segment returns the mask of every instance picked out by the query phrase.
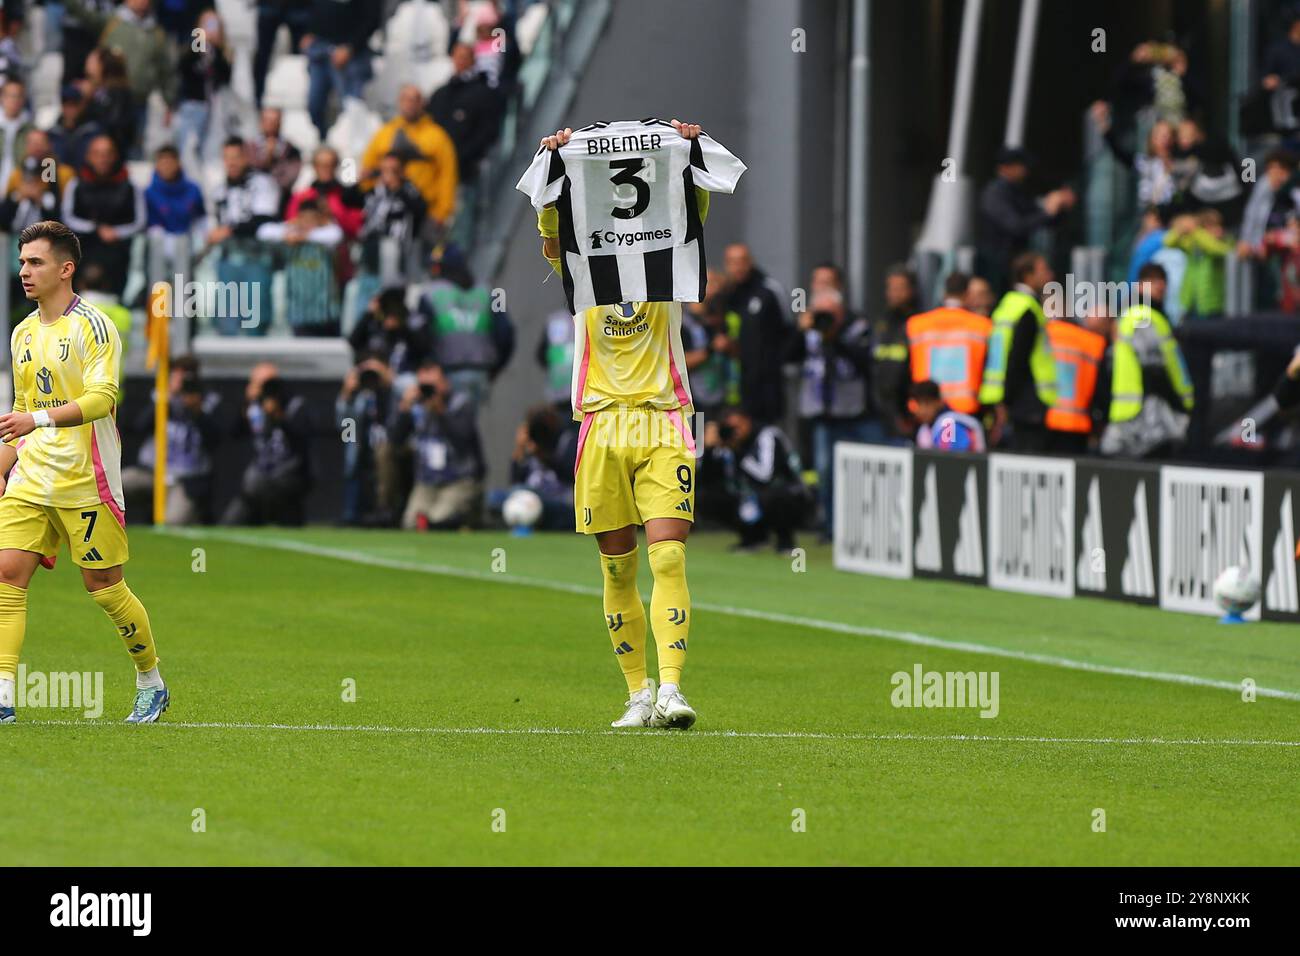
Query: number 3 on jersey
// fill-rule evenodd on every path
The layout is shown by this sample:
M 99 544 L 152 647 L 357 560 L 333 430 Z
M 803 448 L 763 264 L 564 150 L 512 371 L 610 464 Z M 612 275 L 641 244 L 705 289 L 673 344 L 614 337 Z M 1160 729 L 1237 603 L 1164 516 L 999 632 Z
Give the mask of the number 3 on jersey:
M 619 171 L 609 179 L 617 188 L 612 191 L 615 202 L 627 200 L 626 191 L 620 187 L 630 186 L 634 191 L 634 204 L 630 207 L 616 205 L 609 212 L 615 218 L 624 220 L 638 218 L 645 212 L 650 203 L 650 190 L 649 183 L 654 180 L 654 161 L 640 158 L 628 158 L 609 162 L 610 169 Z M 639 174 L 645 170 L 645 177 Z

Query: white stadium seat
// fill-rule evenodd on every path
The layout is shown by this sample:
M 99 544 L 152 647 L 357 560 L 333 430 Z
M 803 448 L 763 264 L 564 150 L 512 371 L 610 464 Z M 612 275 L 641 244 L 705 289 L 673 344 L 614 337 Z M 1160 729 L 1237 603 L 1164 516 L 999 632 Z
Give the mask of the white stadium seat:
M 290 109 L 306 109 L 308 100 L 309 80 L 307 61 L 305 56 L 297 54 L 286 54 L 273 61 L 268 72 L 263 102 L 267 106 L 274 106 L 286 111 Z
M 255 49 L 257 38 L 257 14 L 255 0 L 216 0 L 214 5 L 225 29 L 227 45 L 231 51 L 245 49 L 251 51 Z
M 319 134 L 304 106 L 282 111 L 281 131 L 285 139 L 297 147 L 303 153 L 305 166 L 310 167 L 308 160 L 311 152 L 319 145 Z M 274 105 L 269 102 L 269 87 L 268 85 L 267 105 Z
M 526 9 L 516 22 L 516 40 L 520 52 L 525 56 L 530 54 L 548 14 L 548 6 L 544 3 L 534 3 Z
M 359 162 L 365 149 L 383 124 L 383 119 L 361 100 L 354 98 L 347 98 L 344 102 L 337 118 L 327 133 L 325 141 L 337 151 L 341 159 L 351 159 Z
M 429 0 L 402 0 L 384 28 L 383 56 L 374 60 L 375 77 L 368 90 L 367 101 L 384 115 L 392 114 L 398 89 L 405 83 L 415 83 L 426 97 L 445 82 L 452 73 L 447 51 L 450 29 L 441 6 Z
M 57 116 L 57 112 L 61 106 L 61 90 L 60 86 L 63 69 L 62 53 L 52 52 L 41 54 L 29 76 L 29 90 L 33 105 L 38 110 L 51 106 L 55 107 Z

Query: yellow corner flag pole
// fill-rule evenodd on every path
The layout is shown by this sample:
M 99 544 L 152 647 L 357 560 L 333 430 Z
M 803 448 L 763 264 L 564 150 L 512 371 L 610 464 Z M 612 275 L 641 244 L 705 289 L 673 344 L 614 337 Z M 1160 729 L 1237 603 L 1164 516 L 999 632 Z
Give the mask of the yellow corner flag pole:
M 154 469 L 153 522 L 160 527 L 164 523 L 166 502 L 167 436 L 169 408 L 169 325 L 171 310 L 171 291 L 167 282 L 157 282 L 152 288 L 149 299 L 149 309 L 146 321 L 147 354 L 146 367 L 155 369 L 155 462 Z

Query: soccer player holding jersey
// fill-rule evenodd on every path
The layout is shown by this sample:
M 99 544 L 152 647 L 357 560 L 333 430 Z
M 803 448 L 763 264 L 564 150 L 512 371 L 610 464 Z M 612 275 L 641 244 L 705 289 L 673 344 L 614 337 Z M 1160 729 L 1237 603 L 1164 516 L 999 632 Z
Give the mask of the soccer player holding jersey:
M 72 281 L 82 253 L 76 235 L 62 223 L 47 221 L 28 226 L 19 237 L 20 279 L 26 294 L 38 307 L 14 329 L 11 341 L 14 387 L 14 411 L 0 417 L 0 632 L 0 724 L 15 721 L 15 679 L 26 626 L 28 584 L 39 562 L 50 566 L 62 540 L 66 540 L 89 593 L 112 621 L 135 665 L 138 691 L 127 723 L 154 723 L 169 705 L 169 691 L 161 679 L 148 614 L 122 577 L 128 554 L 120 464 L 120 441 L 115 419 L 121 352 L 120 338 L 112 320 L 73 292 Z
M 692 614 L 686 577 L 685 544 L 694 517 L 695 445 L 687 424 L 692 405 L 682 345 L 680 301 L 629 301 L 577 310 L 572 394 L 574 418 L 581 422 L 575 477 L 575 520 L 579 531 L 596 536 L 603 576 L 603 604 L 609 636 L 630 692 L 625 711 L 611 726 L 691 728 L 697 717 L 680 689 Z M 684 256 L 674 249 L 646 254 L 645 268 L 583 259 L 572 262 L 581 273 L 575 282 L 560 258 L 569 250 L 560 239 L 561 217 L 552 201 L 537 216 L 546 259 L 565 279 L 568 299 L 609 282 L 623 282 L 622 289 L 663 289 L 671 299 L 675 282 L 700 283 L 695 269 L 702 266 L 702 253 Z M 653 580 L 649 622 L 659 655 L 659 688 L 646 676 L 647 621 L 637 583 L 637 525 L 644 525 Z M 545 198 L 563 173 L 563 165 L 547 161 L 540 156 L 519 188 Z M 646 210 L 645 186 L 628 178 L 643 173 L 636 160 L 615 160 L 612 182 L 636 190 L 637 216 L 613 214 L 617 219 L 636 219 Z M 708 209 L 708 192 L 696 185 L 685 217 L 696 239 Z M 658 121 L 614 125 L 658 127 L 654 133 L 698 141 L 701 127 L 672 121 L 672 129 Z M 608 202 L 610 193 L 598 193 L 601 171 L 594 173 L 582 199 L 590 210 Z M 542 140 L 544 150 L 559 151 L 574 135 L 566 128 Z M 728 191 L 745 167 L 719 147 L 709 146 L 733 162 L 721 187 Z M 579 202 L 570 196 L 571 181 L 559 202 Z M 594 137 L 609 124 L 584 129 Z M 699 143 L 693 144 L 692 157 L 700 155 Z

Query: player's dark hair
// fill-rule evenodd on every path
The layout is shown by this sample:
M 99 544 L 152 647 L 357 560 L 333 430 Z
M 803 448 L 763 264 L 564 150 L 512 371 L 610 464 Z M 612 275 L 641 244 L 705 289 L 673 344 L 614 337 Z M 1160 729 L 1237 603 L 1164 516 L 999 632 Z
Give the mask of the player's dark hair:
M 121 88 L 129 85 L 128 66 L 124 55 L 113 47 L 99 46 L 92 52 L 97 55 L 100 65 L 101 78 L 104 88 Z
M 156 150 L 154 156 L 156 161 L 165 155 L 169 155 L 178 160 L 180 156 L 178 149 L 173 145 L 169 144 L 164 144 Z
M 399 287 L 384 289 L 378 296 L 376 311 L 379 317 L 395 316 L 405 322 L 409 316 L 409 309 L 406 304 L 404 290 Z
M 969 285 L 971 277 L 966 273 L 959 271 L 953 271 L 948 276 L 944 284 L 944 295 L 947 297 L 959 297 L 963 295 Z
M 844 273 L 842 268 L 837 264 L 829 260 L 825 260 L 814 265 L 813 270 L 815 272 L 822 269 L 829 270 L 833 273 L 837 286 L 842 290 L 844 286 Z
M 915 274 L 904 264 L 900 263 L 892 266 L 886 271 L 886 279 L 897 277 L 901 277 L 907 280 L 913 290 L 917 289 L 917 280 Z
M 1041 253 L 1034 251 L 1026 251 L 1016 256 L 1011 262 L 1011 276 L 1015 282 L 1021 282 L 1028 276 L 1034 272 L 1037 267 L 1039 261 L 1045 258 Z
M 1144 211 L 1144 215 L 1149 215 L 1155 218 L 1162 228 L 1167 226 L 1169 221 L 1169 216 L 1167 210 L 1159 206 L 1153 205 L 1148 207 Z
M 80 275 L 80 287 L 86 291 L 105 291 L 106 279 L 106 271 L 102 263 L 92 261 L 87 263 Z
M 549 458 L 553 453 L 563 426 L 554 407 L 548 404 L 540 404 L 529 409 L 526 416 L 527 433 L 530 440 L 534 442 L 543 457 Z
M 1167 274 L 1165 269 L 1157 263 L 1149 262 L 1141 267 L 1138 273 L 1138 281 L 1154 279 L 1167 280 Z
M 278 377 L 273 377 L 263 381 L 258 397 L 258 401 L 271 398 L 281 401 L 283 403 L 285 396 L 285 386 L 283 380 Z
M 245 140 L 241 137 L 236 135 L 231 135 L 223 142 L 223 148 L 234 147 L 239 147 L 242 151 L 246 146 Z
M 82 253 L 80 243 L 75 233 L 63 223 L 51 220 L 35 222 L 21 231 L 19 238 L 19 248 L 28 243 L 41 239 L 48 240 L 52 251 L 64 261 L 72 261 L 75 267 L 80 265 Z
M 1296 155 L 1285 149 L 1277 149 L 1272 151 L 1265 157 L 1264 164 L 1264 169 L 1271 165 L 1278 165 L 1289 172 L 1294 172 L 1297 166 Z
M 911 398 L 920 401 L 936 401 L 941 399 L 941 391 L 939 385 L 932 380 L 927 379 L 912 383 L 909 392 Z

